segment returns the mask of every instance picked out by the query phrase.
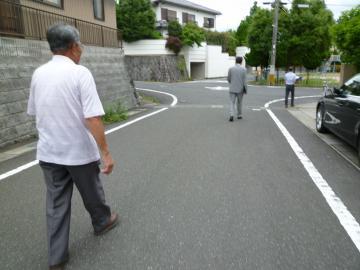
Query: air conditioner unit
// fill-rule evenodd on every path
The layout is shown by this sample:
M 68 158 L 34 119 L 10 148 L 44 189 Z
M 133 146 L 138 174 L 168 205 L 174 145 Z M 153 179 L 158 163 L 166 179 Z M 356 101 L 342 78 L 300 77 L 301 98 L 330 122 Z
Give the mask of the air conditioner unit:
M 156 27 L 159 28 L 167 28 L 168 26 L 168 22 L 165 20 L 160 20 L 156 22 Z

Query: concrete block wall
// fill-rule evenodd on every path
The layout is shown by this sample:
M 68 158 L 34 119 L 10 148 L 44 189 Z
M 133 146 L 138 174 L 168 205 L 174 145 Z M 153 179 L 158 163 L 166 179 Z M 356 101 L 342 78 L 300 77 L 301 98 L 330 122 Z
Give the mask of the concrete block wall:
M 32 73 L 39 66 L 45 63 L 51 59 L 51 54 L 47 43 L 43 41 L 39 41 L 9 38 L 0 37 L 0 148 L 5 146 L 11 144 L 36 136 L 35 119 L 26 115 L 28 96 Z M 90 69 L 95 79 L 100 97 L 105 107 L 110 105 L 119 101 L 128 108 L 134 107 L 136 103 L 133 86 L 130 84 L 130 80 L 124 62 L 124 57 L 120 49 L 112 48 L 91 47 L 86 46 L 82 60 L 82 64 Z

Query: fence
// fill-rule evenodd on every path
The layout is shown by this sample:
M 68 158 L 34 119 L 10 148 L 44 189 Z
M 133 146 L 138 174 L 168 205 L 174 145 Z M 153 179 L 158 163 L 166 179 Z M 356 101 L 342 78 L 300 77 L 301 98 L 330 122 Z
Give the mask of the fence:
M 46 30 L 53 24 L 61 22 L 75 26 L 79 30 L 82 43 L 89 45 L 108 47 L 122 47 L 122 39 L 121 32 L 117 29 L 107 27 L 65 16 L 40 10 L 4 0 L 0 0 L 0 35 L 13 36 L 24 38 L 44 40 L 46 39 Z

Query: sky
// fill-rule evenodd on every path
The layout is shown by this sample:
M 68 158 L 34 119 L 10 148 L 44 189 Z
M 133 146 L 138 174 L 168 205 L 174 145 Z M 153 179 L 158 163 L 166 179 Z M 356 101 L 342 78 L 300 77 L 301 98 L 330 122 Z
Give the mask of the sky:
M 236 30 L 242 20 L 248 15 L 249 15 L 250 9 L 255 1 L 256 0 L 188 0 L 190 1 L 215 10 L 219 11 L 223 14 L 217 17 L 216 26 L 216 30 L 221 31 L 225 31 L 231 29 Z M 324 0 L 327 6 L 333 13 L 335 19 L 338 19 L 342 11 L 348 10 L 360 4 L 360 0 Z M 258 0 L 258 6 L 265 8 L 270 5 L 263 5 L 262 2 L 273 2 L 273 0 Z M 282 2 L 290 3 L 286 6 L 291 6 L 291 0 L 282 0 Z

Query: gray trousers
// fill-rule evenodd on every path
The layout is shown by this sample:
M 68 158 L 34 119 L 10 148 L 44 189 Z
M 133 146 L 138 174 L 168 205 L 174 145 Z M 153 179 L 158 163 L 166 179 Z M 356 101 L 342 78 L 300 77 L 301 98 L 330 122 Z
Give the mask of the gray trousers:
M 242 104 L 243 94 L 242 92 L 240 93 L 229 92 L 230 98 L 230 116 L 235 116 L 235 112 L 237 116 L 242 116 Z
M 47 189 L 46 204 L 47 231 L 48 249 L 48 260 L 50 266 L 65 262 L 68 258 L 68 250 L 71 212 L 71 201 L 74 183 L 79 191 L 86 209 L 89 212 L 94 230 L 102 229 L 107 224 L 111 214 L 110 207 L 105 202 L 105 196 L 102 184 L 99 175 L 99 162 L 93 162 L 85 165 L 75 166 L 68 166 L 44 162 L 40 161 L 40 166 L 43 172 Z
M 291 93 L 291 106 L 294 106 L 294 96 L 295 86 L 293 85 L 286 85 L 285 94 L 285 106 L 288 106 L 288 101 L 289 93 Z

